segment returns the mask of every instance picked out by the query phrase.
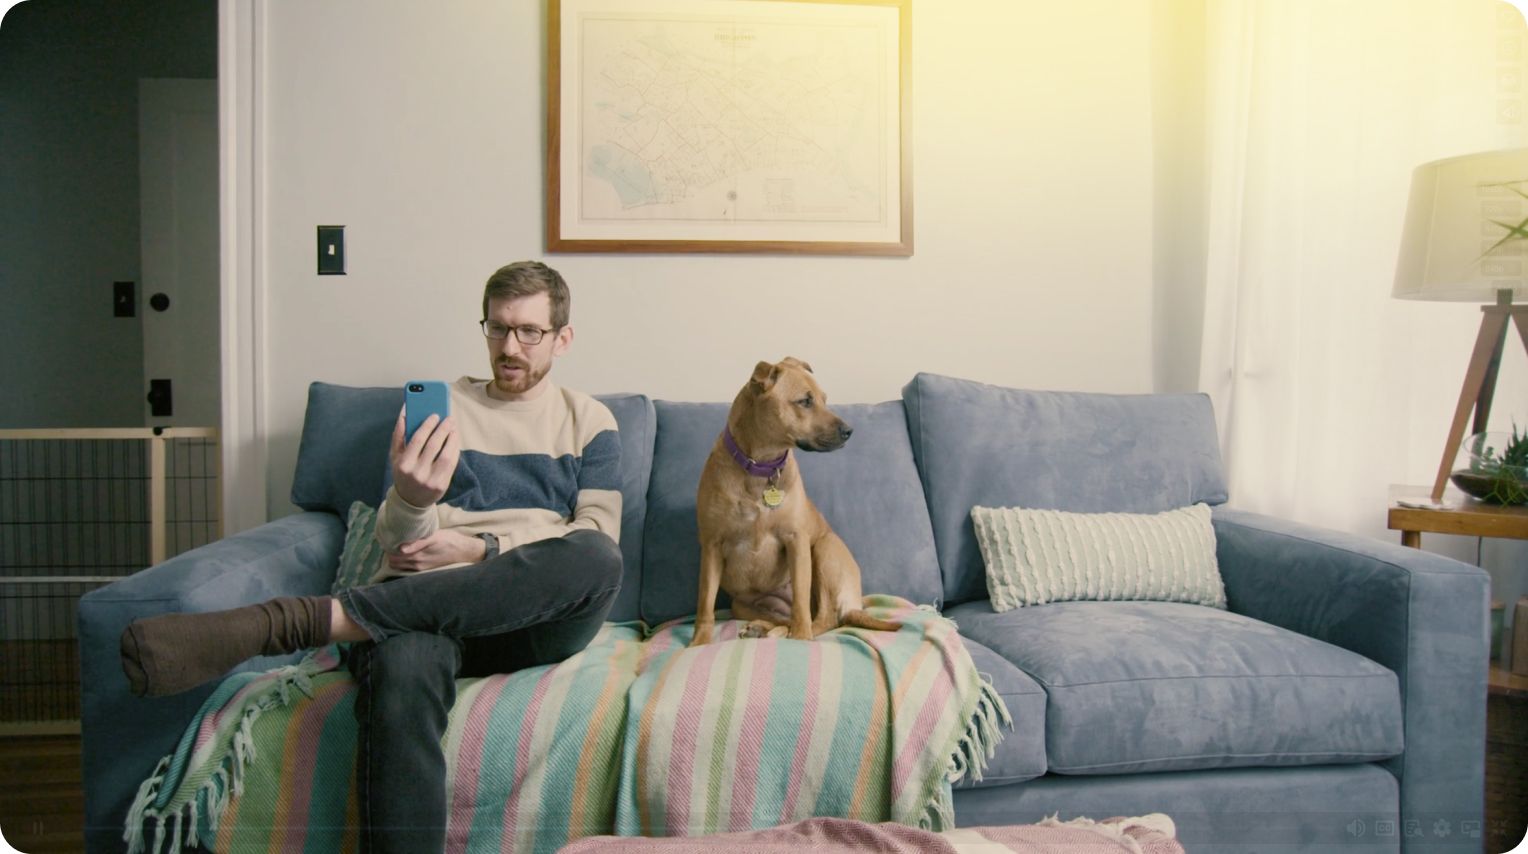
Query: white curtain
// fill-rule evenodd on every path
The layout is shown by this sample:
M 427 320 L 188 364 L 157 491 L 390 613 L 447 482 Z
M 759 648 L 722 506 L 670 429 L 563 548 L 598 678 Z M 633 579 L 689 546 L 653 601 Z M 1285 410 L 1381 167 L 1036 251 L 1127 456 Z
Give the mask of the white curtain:
M 1205 298 L 1199 386 L 1214 399 L 1233 506 L 1384 538 L 1388 484 L 1432 484 L 1480 318 L 1479 306 L 1395 301 L 1390 293 L 1412 168 L 1431 159 L 1528 144 L 1525 98 L 1528 94 L 1528 26 L 1517 9 L 1500 0 L 1206 0 Z M 1509 340 L 1491 425 L 1528 424 L 1528 357 Z

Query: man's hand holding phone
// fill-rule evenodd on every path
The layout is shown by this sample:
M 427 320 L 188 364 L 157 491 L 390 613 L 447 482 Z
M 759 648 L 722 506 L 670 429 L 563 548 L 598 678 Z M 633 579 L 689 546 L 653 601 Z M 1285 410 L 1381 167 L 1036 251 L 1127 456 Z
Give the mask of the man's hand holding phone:
M 443 420 L 436 414 L 430 414 L 409 439 L 405 442 L 405 413 L 401 411 L 391 441 L 390 456 L 394 485 L 403 500 L 416 507 L 433 506 L 447 492 L 460 455 L 460 439 L 453 420 L 448 416 Z

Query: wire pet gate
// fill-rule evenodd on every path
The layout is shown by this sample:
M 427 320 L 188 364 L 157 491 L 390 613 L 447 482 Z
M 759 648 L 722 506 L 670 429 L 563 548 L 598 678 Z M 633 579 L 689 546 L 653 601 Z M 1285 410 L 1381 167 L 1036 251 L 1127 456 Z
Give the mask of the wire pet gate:
M 80 718 L 76 610 L 81 595 L 221 536 L 220 456 L 215 428 L 0 430 L 0 731 L 24 732 Z

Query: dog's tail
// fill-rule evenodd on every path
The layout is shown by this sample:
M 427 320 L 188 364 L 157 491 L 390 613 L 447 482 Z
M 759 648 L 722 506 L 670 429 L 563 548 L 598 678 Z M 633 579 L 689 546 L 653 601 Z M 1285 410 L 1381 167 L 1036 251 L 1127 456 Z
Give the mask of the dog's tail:
M 845 612 L 842 616 L 840 624 L 844 625 L 873 630 L 895 632 L 901 628 L 901 624 L 873 617 L 863 609 L 856 609 Z

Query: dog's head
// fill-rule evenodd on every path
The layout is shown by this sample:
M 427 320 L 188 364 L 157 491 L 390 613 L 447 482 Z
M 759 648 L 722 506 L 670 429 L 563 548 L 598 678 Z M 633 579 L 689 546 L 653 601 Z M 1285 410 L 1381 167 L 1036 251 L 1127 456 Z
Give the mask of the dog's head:
M 758 362 L 746 390 L 753 395 L 755 424 L 762 432 L 778 437 L 805 451 L 832 451 L 841 448 L 852 434 L 852 429 L 828 408 L 826 395 L 814 378 L 810 365 L 794 357 L 787 357 L 778 363 Z

